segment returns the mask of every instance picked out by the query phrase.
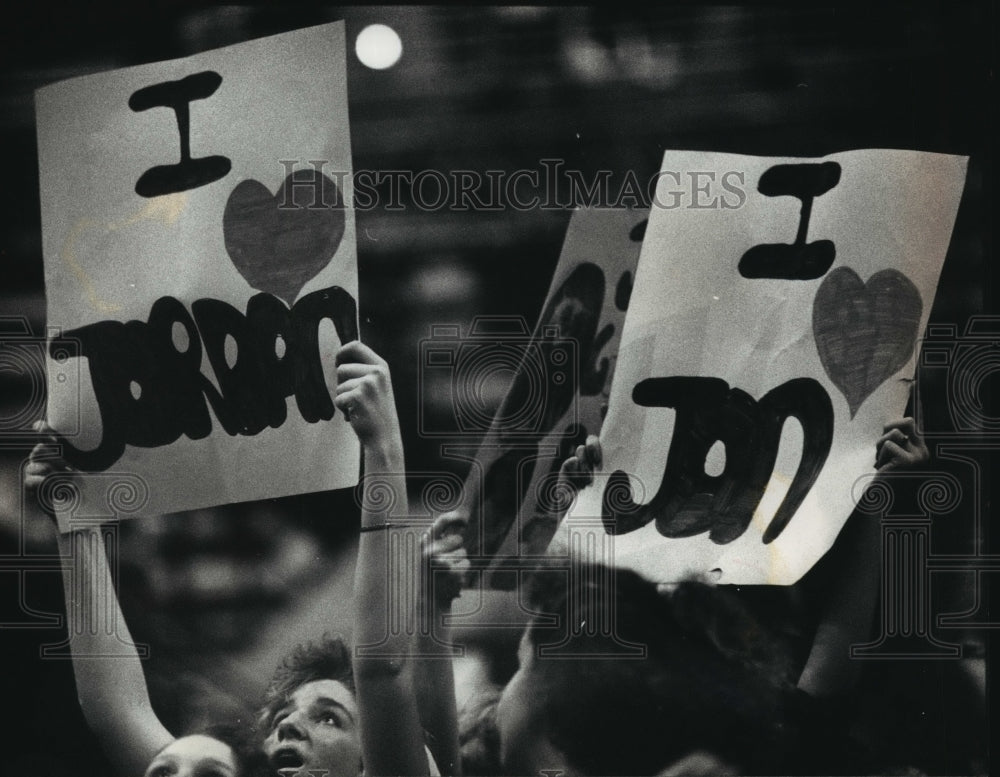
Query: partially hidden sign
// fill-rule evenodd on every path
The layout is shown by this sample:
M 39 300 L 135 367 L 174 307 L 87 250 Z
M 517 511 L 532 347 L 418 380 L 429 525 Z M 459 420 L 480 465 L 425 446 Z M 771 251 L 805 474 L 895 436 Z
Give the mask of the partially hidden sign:
M 83 471 L 137 475 L 147 491 L 140 515 L 351 486 L 358 481 L 360 455 L 355 435 L 332 406 L 333 357 L 340 344 L 357 338 L 357 275 L 354 219 L 348 186 L 351 170 L 343 23 L 335 23 L 252 41 L 182 59 L 77 78 L 45 87 L 36 93 L 43 242 L 49 333 L 49 421 L 59 435 L 67 462 Z
M 875 444 L 886 423 L 903 415 L 914 374 L 917 343 L 926 325 L 962 193 L 967 158 L 896 150 L 858 150 L 816 159 L 750 157 L 702 152 L 669 152 L 665 154 L 620 347 L 608 412 L 601 433 L 604 464 L 593 485 L 580 494 L 558 540 L 598 527 L 616 563 L 663 582 L 700 574 L 728 583 L 793 584 L 829 549 L 860 496 L 861 479 L 874 471 Z M 727 195 L 712 196 L 712 181 L 729 184 Z M 696 170 L 700 186 L 678 190 Z
M 489 557 L 501 569 L 528 556 L 544 554 L 561 516 L 557 488 L 560 465 L 589 434 L 598 434 L 607 407 L 617 353 L 647 219 L 646 210 L 582 208 L 573 212 L 553 278 L 535 330 L 519 343 L 508 337 L 523 353 L 510 388 L 475 459 L 466 486 L 466 506 L 470 519 L 465 543 L 471 554 Z M 496 334 L 487 345 L 503 343 L 504 337 Z

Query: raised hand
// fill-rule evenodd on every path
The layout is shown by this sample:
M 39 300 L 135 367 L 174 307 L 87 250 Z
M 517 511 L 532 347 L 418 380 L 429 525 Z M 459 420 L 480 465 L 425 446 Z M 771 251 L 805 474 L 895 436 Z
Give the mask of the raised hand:
M 467 580 L 470 564 L 464 544 L 463 533 L 468 522 L 467 517 L 457 512 L 449 512 L 441 515 L 434 521 L 425 538 L 423 546 L 423 557 L 425 566 L 429 571 L 427 579 L 430 585 L 433 601 L 428 603 L 435 607 L 446 607 L 459 595 Z
M 341 347 L 336 356 L 336 371 L 338 383 L 334 400 L 335 407 L 342 412 L 354 430 L 365 449 L 367 463 L 372 455 L 380 457 L 382 463 L 402 466 L 402 442 L 389 369 L 387 363 L 369 347 L 358 341 L 353 341 Z
M 565 503 L 559 505 L 559 512 L 564 513 L 569 509 L 575 496 L 579 491 L 593 483 L 594 471 L 600 468 L 602 461 L 602 453 L 599 438 L 595 435 L 589 435 L 586 440 L 585 444 L 577 446 L 575 453 L 564 461 L 560 469 L 559 476 L 558 493 Z
M 55 518 L 51 505 L 45 498 L 38 498 L 43 484 L 51 476 L 59 474 L 70 478 L 80 473 L 68 465 L 62 456 L 54 431 L 44 420 L 38 420 L 33 427 L 40 439 L 31 452 L 23 474 L 25 491 L 34 494 L 43 511 L 51 518 Z
M 929 449 L 917 431 L 912 417 L 907 417 L 887 424 L 884 428 L 883 434 L 876 443 L 876 470 L 881 473 L 903 468 L 915 467 L 926 463 L 930 459 Z

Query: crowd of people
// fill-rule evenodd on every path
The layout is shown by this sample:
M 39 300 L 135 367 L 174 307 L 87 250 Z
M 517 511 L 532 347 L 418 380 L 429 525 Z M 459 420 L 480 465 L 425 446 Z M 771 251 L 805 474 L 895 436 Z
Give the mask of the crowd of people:
M 457 690 L 448 624 L 452 601 L 470 581 L 462 514 L 441 514 L 430 524 L 397 520 L 407 513 L 406 464 L 389 367 L 371 348 L 355 340 L 337 352 L 335 405 L 351 425 L 363 448 L 361 521 L 354 589 L 354 619 L 350 644 L 336 635 L 345 624 L 328 623 L 311 643 L 294 645 L 274 674 L 256 720 L 219 721 L 219 725 L 199 732 L 168 731 L 154 712 L 142 667 L 114 595 L 101 599 L 100 588 L 111 572 L 99 526 L 59 534 L 60 549 L 75 562 L 64 574 L 67 615 L 76 630 L 73 667 L 81 710 L 119 777 L 348 777 L 386 775 L 600 775 L 916 773 L 919 768 L 854 736 L 849 709 L 857 684 L 858 662 L 849 660 L 849 646 L 869 639 L 878 600 L 879 532 L 876 518 L 853 515 L 828 557 L 800 585 L 782 588 L 722 586 L 698 579 L 659 586 L 629 571 L 581 564 L 569 575 L 562 566 L 539 563 L 519 593 L 528 618 L 517 648 L 516 672 L 484 670 L 493 680 L 470 695 Z M 874 452 L 877 472 L 922 465 L 930 456 L 910 418 L 889 423 Z M 53 475 L 71 483 L 76 473 L 60 459 L 52 431 L 40 423 L 40 440 L 25 471 L 26 486 L 37 493 Z M 600 440 L 593 436 L 563 464 L 561 476 L 569 489 L 583 488 L 601 467 Z M 377 499 L 377 489 L 390 489 L 392 500 Z M 396 552 L 406 546 L 420 548 L 416 555 Z M 587 624 L 613 624 L 613 628 L 580 628 Z M 99 625 L 118 621 L 118 632 Z

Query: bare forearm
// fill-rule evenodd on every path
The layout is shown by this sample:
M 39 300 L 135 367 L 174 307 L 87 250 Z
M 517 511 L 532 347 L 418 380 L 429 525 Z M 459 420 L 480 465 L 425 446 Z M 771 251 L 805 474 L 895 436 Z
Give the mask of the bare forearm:
M 459 751 L 458 727 L 453 663 L 449 652 L 450 630 L 441 625 L 450 613 L 451 608 L 449 604 L 440 606 L 430 613 L 423 609 L 421 627 L 417 641 L 417 656 L 415 670 L 417 697 L 421 723 L 428 736 L 430 749 L 443 775 L 461 775 Z
M 419 553 L 419 534 L 416 527 L 393 526 L 392 521 L 405 522 L 408 510 L 401 445 L 365 451 L 365 476 L 361 531 L 355 579 L 355 674 L 362 725 L 361 733 L 367 775 L 423 775 L 428 773 L 414 689 L 412 656 L 415 612 L 414 607 L 416 560 Z
M 160 723 L 152 708 L 140 659 L 120 609 L 105 548 L 106 537 L 99 526 L 60 535 L 59 548 L 69 565 L 64 566 L 63 577 L 69 641 L 79 701 L 85 718 L 120 774 L 139 774 L 157 750 L 173 739 Z
M 831 593 L 808 660 L 799 682 L 800 688 L 817 697 L 843 695 L 853 690 L 859 671 L 859 664 L 850 657 L 851 645 L 869 641 L 879 592 L 881 568 L 881 522 L 873 517 L 856 513 L 849 519 L 831 552 L 836 555 L 832 560 L 838 572 L 831 586 Z M 916 468 L 930 461 L 930 452 L 912 416 L 888 422 L 876 444 L 875 466 L 879 477 L 898 470 Z
M 856 683 L 860 665 L 850 657 L 851 645 L 864 643 L 869 640 L 879 591 L 880 551 L 880 523 L 868 516 L 855 516 L 855 523 L 846 527 L 843 547 L 838 550 L 839 571 L 834 581 L 828 602 L 815 636 L 812 648 L 798 684 L 801 689 L 817 698 L 832 697 L 849 693 Z
M 358 647 L 358 671 L 398 671 L 404 662 L 379 660 L 378 656 L 410 656 L 413 612 L 407 613 L 404 607 L 413 592 L 415 564 L 407 564 L 409 545 L 420 542 L 417 528 L 404 525 L 408 506 L 402 451 L 400 447 L 375 451 L 365 450 L 361 526 L 355 581 L 355 640 Z M 365 646 L 372 646 L 371 650 L 361 649 Z

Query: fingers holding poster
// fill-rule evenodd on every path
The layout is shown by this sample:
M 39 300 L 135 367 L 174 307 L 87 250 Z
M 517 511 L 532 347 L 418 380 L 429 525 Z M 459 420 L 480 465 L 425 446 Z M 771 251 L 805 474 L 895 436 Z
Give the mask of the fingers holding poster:
M 356 439 L 345 424 L 332 424 L 333 357 L 340 345 L 358 338 L 357 275 L 346 86 L 344 27 L 340 22 L 257 40 L 185 58 L 69 80 L 40 89 L 36 94 L 46 289 L 50 330 L 48 415 L 72 464 L 89 471 L 121 470 L 136 474 L 149 485 L 148 514 L 343 487 L 357 482 L 359 455 Z
M 918 339 L 926 324 L 964 184 L 966 158 L 908 151 L 861 150 L 808 161 L 690 152 L 667 152 L 662 170 L 695 170 L 711 179 L 741 169 L 748 184 L 746 204 L 736 209 L 705 208 L 695 199 L 678 207 L 652 206 L 602 435 L 606 476 L 580 495 L 571 516 L 601 516 L 606 534 L 614 535 L 615 561 L 663 582 L 709 572 L 721 582 L 789 584 L 799 579 L 830 547 L 853 508 L 852 483 L 872 470 L 873 451 L 887 421 L 902 414 L 913 378 Z

